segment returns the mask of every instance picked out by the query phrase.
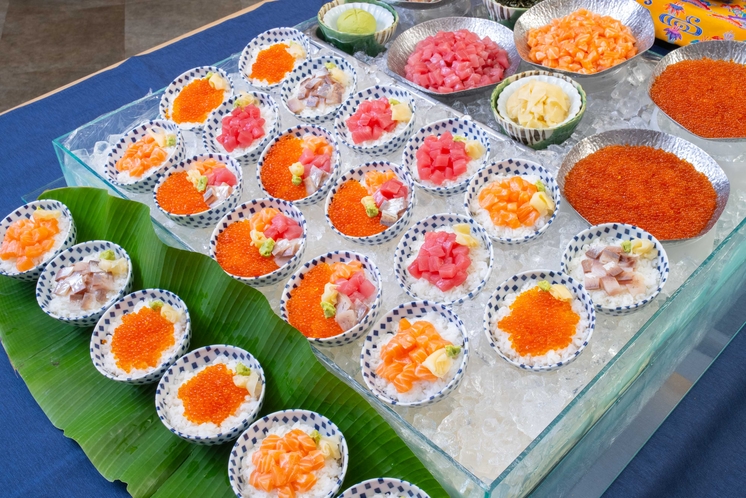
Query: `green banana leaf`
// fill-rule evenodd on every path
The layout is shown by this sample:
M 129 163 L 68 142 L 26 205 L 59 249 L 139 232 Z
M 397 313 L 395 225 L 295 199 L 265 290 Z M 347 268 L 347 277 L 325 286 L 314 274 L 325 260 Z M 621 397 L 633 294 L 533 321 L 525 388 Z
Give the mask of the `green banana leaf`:
M 357 393 L 319 364 L 305 337 L 276 316 L 261 293 L 227 276 L 214 261 L 203 255 L 168 247 L 156 237 L 146 205 L 109 196 L 105 190 L 86 188 L 67 188 L 47 192 L 41 197 L 56 199 L 69 206 L 78 229 L 78 242 L 102 238 L 122 245 L 133 259 L 135 289 L 161 288 L 173 291 L 185 301 L 191 314 L 193 335 L 191 348 L 220 343 L 232 344 L 248 350 L 261 362 L 268 380 L 263 414 L 289 408 L 303 408 L 324 414 L 340 427 L 349 444 L 350 464 L 343 488 L 372 477 L 391 476 L 414 482 L 435 498 L 448 496 L 440 485 L 380 415 Z M 79 329 L 61 323 L 45 315 L 36 303 L 34 285 L 0 277 L 0 337 L 11 361 L 52 423 L 79 444 L 105 479 L 124 481 L 133 497 L 233 497 L 226 472 L 231 444 L 209 447 L 191 444 L 170 433 L 157 418 L 154 403 L 155 386 L 132 386 L 108 380 L 95 370 L 89 356 L 90 329 Z

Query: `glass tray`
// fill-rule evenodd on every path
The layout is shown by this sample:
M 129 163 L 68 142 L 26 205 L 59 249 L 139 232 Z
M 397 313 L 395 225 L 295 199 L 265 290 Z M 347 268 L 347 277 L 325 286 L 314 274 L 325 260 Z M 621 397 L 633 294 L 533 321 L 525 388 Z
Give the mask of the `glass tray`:
M 465 322 L 474 352 L 461 387 L 442 402 L 426 408 L 392 408 L 375 399 L 363 385 L 358 361 L 363 339 L 344 347 L 316 349 L 317 356 L 328 368 L 363 394 L 387 419 L 453 496 L 520 496 L 529 494 L 587 433 L 596 439 L 591 448 L 599 449 L 621 428 L 703 335 L 702 326 L 725 312 L 746 268 L 746 224 L 746 190 L 743 173 L 744 151 L 740 147 L 705 144 L 732 180 L 731 199 L 713 231 L 695 241 L 667 246 L 672 272 L 662 294 L 648 307 L 625 317 L 598 316 L 596 331 L 586 351 L 573 364 L 544 375 L 517 370 L 499 358 L 490 348 L 482 330 L 483 306 L 496 285 L 519 271 L 542 268 L 558 269 L 561 254 L 569 240 L 588 225 L 565 203 L 552 227 L 535 242 L 518 246 L 495 246 L 495 268 L 485 289 L 476 299 L 453 308 Z M 672 123 L 661 122 L 645 92 L 646 82 L 658 57 L 648 53 L 609 76 L 584 86 L 588 96 L 588 111 L 573 136 L 566 143 L 536 153 L 499 134 L 488 104 L 490 89 L 467 100 L 444 99 L 440 103 L 407 88 L 417 99 L 416 128 L 439 119 L 467 114 L 483 125 L 489 136 L 492 150 L 489 161 L 518 157 L 538 162 L 555 174 L 565 153 L 583 137 L 612 128 L 649 128 L 670 130 Z M 174 224 L 153 205 L 152 194 L 131 194 L 108 183 L 101 171 L 110 145 L 135 124 L 156 117 L 162 89 L 99 118 L 53 141 L 67 185 L 104 187 L 113 194 L 149 205 L 156 230 L 166 243 L 206 254 L 212 229 L 189 229 Z M 330 250 L 344 249 L 368 253 L 383 271 L 384 312 L 411 299 L 402 292 L 388 268 L 397 240 L 373 249 L 351 243 L 334 234 L 323 219 L 323 202 L 302 209 L 310 225 L 305 261 Z M 379 83 L 403 86 L 385 72 L 385 57 L 371 59 L 356 53 L 357 58 L 345 55 L 358 71 L 358 90 Z M 463 212 L 461 194 L 444 200 L 417 190 L 418 203 L 412 223 L 435 212 Z M 255 180 L 255 167 L 244 167 L 244 201 L 262 196 Z M 215 64 L 231 74 L 237 90 L 249 88 L 237 73 L 238 54 Z M 313 19 L 299 26 L 315 41 L 315 54 L 341 53 L 318 40 Z M 341 146 L 342 171 L 372 159 Z M 608 411 L 633 384 L 636 393 L 627 410 Z M 300 122 L 280 104 L 277 90 L 272 92 L 280 107 L 281 130 Z M 277 312 L 282 284 L 260 289 Z M 201 148 L 201 135 L 185 132 L 188 155 Z M 587 432 L 609 411 L 608 430 Z M 401 150 L 380 158 L 401 163 Z M 646 368 L 650 373 L 643 384 L 633 383 Z

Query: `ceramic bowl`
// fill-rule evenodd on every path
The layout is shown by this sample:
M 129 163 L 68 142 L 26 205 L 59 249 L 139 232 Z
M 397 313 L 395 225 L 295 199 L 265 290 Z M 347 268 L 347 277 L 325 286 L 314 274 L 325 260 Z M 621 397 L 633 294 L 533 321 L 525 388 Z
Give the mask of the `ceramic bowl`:
M 216 251 L 218 236 L 231 224 L 240 221 L 247 220 L 256 213 L 265 208 L 273 208 L 278 210 L 286 216 L 296 221 L 303 230 L 301 237 L 301 244 L 296 254 L 284 265 L 271 273 L 258 277 L 243 277 L 227 273 L 235 279 L 254 287 L 268 286 L 286 280 L 291 273 L 296 270 L 302 259 L 306 248 L 307 232 L 307 225 L 303 213 L 291 202 L 273 198 L 251 200 L 238 206 L 226 214 L 217 225 L 210 238 L 210 256 L 217 261 Z
M 155 401 L 156 412 L 162 423 L 172 432 L 183 439 L 200 445 L 213 445 L 222 444 L 235 439 L 256 419 L 263 405 L 266 388 L 266 381 L 263 369 L 257 359 L 248 352 L 238 347 L 227 345 L 211 345 L 194 350 L 179 358 L 166 372 L 159 382 L 156 390 Z M 172 424 L 167 406 L 168 401 L 174 402 L 181 383 L 176 385 L 177 377 L 186 374 L 190 374 L 204 367 L 214 363 L 219 358 L 226 360 L 236 360 L 258 373 L 260 390 L 259 398 L 250 412 L 241 417 L 240 422 L 224 431 L 212 436 L 202 436 L 189 432 L 177 430 Z
M 374 56 L 385 50 L 385 46 L 391 38 L 396 30 L 399 22 L 399 16 L 396 10 L 385 3 L 372 0 L 335 0 L 323 5 L 317 15 L 317 21 L 324 40 L 341 50 L 351 55 L 359 51 L 365 51 L 369 56 Z M 336 24 L 332 25 L 338 14 L 339 10 L 350 3 L 357 4 L 349 8 L 359 8 L 374 14 L 378 22 L 376 31 L 372 34 L 362 35 L 337 31 Z
M 433 404 L 444 399 L 458 387 L 465 373 L 469 355 L 469 341 L 465 326 L 461 320 L 450 308 L 443 305 L 426 301 L 417 301 L 402 304 L 385 314 L 379 324 L 367 335 L 361 353 L 360 360 L 363 378 L 366 385 L 378 399 L 390 405 L 407 406 L 425 406 Z M 398 332 L 399 321 L 403 318 L 412 321 L 422 318 L 429 314 L 435 314 L 449 323 L 456 326 L 460 333 L 461 344 L 453 343 L 462 347 L 462 352 L 456 373 L 439 391 L 411 401 L 401 401 L 376 385 L 378 380 L 375 367 L 380 361 L 380 350 L 382 341 Z
M 103 375 L 111 380 L 139 385 L 157 382 L 167 370 L 177 359 L 188 351 L 191 338 L 191 324 L 190 317 L 186 304 L 175 294 L 169 291 L 160 289 L 144 289 L 132 293 L 123 297 L 107 309 L 99 320 L 94 329 L 90 343 L 90 355 L 95 368 Z M 121 318 L 128 313 L 132 313 L 141 302 L 150 302 L 158 300 L 184 313 L 185 323 L 183 329 L 175 345 L 175 351 L 164 359 L 160 364 L 146 372 L 131 374 L 118 373 L 107 365 L 106 356 L 111 355 L 110 346 L 115 327 L 111 323 L 121 324 Z
M 365 245 L 380 245 L 396 238 L 410 222 L 416 205 L 416 197 L 414 193 L 414 184 L 408 172 L 398 165 L 385 161 L 375 161 L 364 164 L 349 171 L 341 176 L 332 187 L 327 197 L 325 207 L 325 219 L 332 230 L 347 240 Z M 344 234 L 335 227 L 329 215 L 329 208 L 334 197 L 342 185 L 348 181 L 362 181 L 366 172 L 390 170 L 408 187 L 407 205 L 406 209 L 399 219 L 391 226 L 382 232 L 374 235 L 357 237 Z
M 89 327 L 94 326 L 109 307 L 123 296 L 131 291 L 133 279 L 132 261 L 130 257 L 122 247 L 110 241 L 96 240 L 73 245 L 61 252 L 48 263 L 39 277 L 36 288 L 36 298 L 39 305 L 46 314 L 62 322 L 79 327 Z M 113 250 L 117 259 L 125 258 L 128 264 L 128 274 L 123 278 L 121 288 L 100 307 L 65 316 L 53 311 L 50 304 L 54 297 L 54 290 L 56 286 L 55 277 L 57 273 L 61 268 L 72 265 L 89 256 L 96 255 L 108 249 Z
M 371 498 L 377 495 L 389 495 L 411 498 L 429 498 L 429 495 L 415 485 L 399 479 L 385 477 L 370 479 L 359 483 L 349 488 L 339 495 L 339 498 Z
M 218 73 L 228 83 L 229 87 L 224 93 L 223 98 L 223 103 L 228 100 L 233 96 L 233 82 L 227 73 L 222 69 L 212 66 L 201 66 L 189 70 L 181 74 L 166 87 L 160 101 L 159 108 L 160 118 L 164 120 L 170 120 L 173 110 L 173 105 L 174 101 L 183 88 L 193 81 L 199 79 L 204 78 L 210 73 Z M 181 123 L 176 125 L 183 130 L 189 130 L 202 127 L 208 119 L 206 118 L 204 122 L 194 123 Z
M 63 203 L 53 200 L 37 200 L 21 206 L 10 213 L 0 221 L 0 241 L 3 240 L 10 225 L 22 219 L 31 219 L 33 212 L 39 208 L 50 210 L 59 210 L 62 218 L 67 224 L 67 229 L 59 233 L 61 241 L 56 244 L 54 249 L 44 256 L 40 263 L 28 270 L 20 272 L 9 262 L 2 261 L 9 266 L 5 269 L 0 265 L 0 275 L 24 281 L 37 281 L 48 262 L 54 258 L 60 253 L 75 244 L 77 231 L 72 215 L 67 207 Z
M 255 59 L 258 52 L 268 47 L 277 43 L 288 42 L 292 41 L 302 45 L 306 53 L 306 57 L 300 60 L 296 60 L 294 67 L 296 67 L 304 60 L 310 57 L 311 43 L 308 37 L 304 34 L 296 29 L 288 27 L 281 27 L 268 30 L 258 35 L 253 39 L 249 43 L 242 51 L 238 63 L 238 70 L 244 80 L 251 86 L 262 89 L 269 89 L 277 87 L 290 73 L 286 74 L 284 78 L 280 82 L 271 84 L 261 81 L 252 80 L 249 75 Z

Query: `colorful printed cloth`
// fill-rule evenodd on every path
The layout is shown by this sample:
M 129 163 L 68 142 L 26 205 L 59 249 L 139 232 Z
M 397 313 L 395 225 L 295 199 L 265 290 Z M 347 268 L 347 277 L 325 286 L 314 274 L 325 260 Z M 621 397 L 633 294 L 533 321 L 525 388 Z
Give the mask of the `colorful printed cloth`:
M 727 40 L 746 41 L 746 1 L 684 0 L 636 0 L 650 11 L 654 21 L 657 38 L 678 45 L 686 45 L 702 41 L 717 40 Z

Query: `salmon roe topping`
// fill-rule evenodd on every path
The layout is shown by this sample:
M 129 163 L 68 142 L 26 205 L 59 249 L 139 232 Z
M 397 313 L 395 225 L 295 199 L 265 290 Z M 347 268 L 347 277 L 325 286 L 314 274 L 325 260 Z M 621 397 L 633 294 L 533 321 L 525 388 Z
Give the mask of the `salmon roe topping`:
M 161 185 L 156 194 L 156 199 L 159 205 L 167 212 L 178 215 L 189 215 L 199 213 L 208 210 L 209 206 L 205 201 L 202 193 L 198 191 L 187 177 L 187 172 L 183 171 L 171 174 Z
M 175 123 L 203 123 L 207 118 L 210 112 L 220 105 L 223 101 L 224 91 L 213 88 L 207 78 L 202 78 L 193 81 L 182 88 L 182 89 L 174 100 L 171 118 Z
M 259 52 L 251 69 L 250 78 L 263 81 L 269 84 L 275 84 L 280 82 L 285 76 L 289 72 L 294 68 L 295 59 L 288 51 L 288 45 L 283 43 L 277 43 Z
M 158 366 L 161 355 L 175 344 L 174 331 L 174 324 L 162 317 L 161 313 L 146 306 L 135 313 L 126 314 L 122 316 L 122 324 L 115 329 L 111 341 L 111 350 L 118 367 L 126 372 L 130 372 L 134 369 L 146 369 Z
M 593 225 L 612 222 L 632 224 L 648 231 L 661 240 L 667 240 L 694 237 L 704 229 L 716 208 L 716 193 L 705 174 L 697 171 L 692 164 L 679 158 L 672 153 L 646 146 L 615 145 L 603 148 L 579 161 L 566 176 L 564 194 L 574 209 Z
M 306 187 L 302 184 L 295 186 L 292 182 L 292 174 L 289 169 L 292 164 L 298 161 L 303 151 L 303 140 L 292 134 L 288 134 L 281 137 L 267 152 L 262 166 L 260 175 L 263 187 L 271 196 L 285 200 L 294 201 L 307 197 Z
M 316 338 L 325 338 L 335 336 L 344 332 L 333 318 L 325 318 L 321 304 L 321 297 L 324 291 L 324 286 L 331 281 L 332 269 L 327 263 L 320 263 L 308 271 L 300 282 L 299 286 L 290 292 L 290 297 L 287 303 L 287 311 L 289 323 L 307 337 Z
M 362 237 L 374 235 L 383 232 L 387 227 L 380 223 L 381 213 L 371 218 L 366 214 L 366 210 L 361 202 L 362 198 L 369 196 L 367 189 L 359 182 L 355 180 L 349 180 L 342 184 L 332 199 L 329 208 L 329 216 L 335 228 L 346 235 L 354 237 Z
M 550 292 L 540 290 L 537 286 L 520 294 L 510 306 L 511 313 L 499 321 L 497 325 L 501 330 L 507 333 L 514 349 L 521 355 L 539 356 L 545 354 L 551 350 L 560 350 L 570 345 L 580 318 L 572 309 L 571 302 L 559 300 L 552 296 Z
M 184 405 L 184 416 L 193 423 L 198 424 L 211 422 L 219 426 L 228 417 L 236 413 L 248 394 L 248 390 L 235 385 L 233 379 L 235 373 L 224 364 L 216 364 L 207 367 L 192 378 L 180 386 L 178 394 Z
M 242 220 L 231 224 L 218 236 L 216 246 L 216 258 L 221 267 L 229 274 L 244 277 L 258 277 L 273 272 L 279 268 L 272 257 L 263 257 L 259 252 L 259 248 L 252 243 L 251 236 L 251 226 L 249 220 Z
M 650 91 L 651 99 L 666 113 L 690 131 L 704 137 L 715 138 L 746 137 L 746 100 L 743 95 L 743 83 L 746 79 L 746 65 L 729 61 L 706 59 L 682 61 L 667 67 L 655 80 Z

